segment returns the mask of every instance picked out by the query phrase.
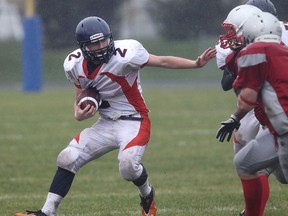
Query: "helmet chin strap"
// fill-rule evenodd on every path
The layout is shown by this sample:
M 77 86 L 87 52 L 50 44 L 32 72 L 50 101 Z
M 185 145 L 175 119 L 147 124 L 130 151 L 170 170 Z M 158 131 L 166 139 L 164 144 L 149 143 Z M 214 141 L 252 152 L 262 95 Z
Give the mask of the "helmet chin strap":
M 281 41 L 281 37 L 279 35 L 271 34 L 265 34 L 267 35 L 263 35 L 256 37 L 254 41 L 257 42 L 269 42 L 280 43 Z

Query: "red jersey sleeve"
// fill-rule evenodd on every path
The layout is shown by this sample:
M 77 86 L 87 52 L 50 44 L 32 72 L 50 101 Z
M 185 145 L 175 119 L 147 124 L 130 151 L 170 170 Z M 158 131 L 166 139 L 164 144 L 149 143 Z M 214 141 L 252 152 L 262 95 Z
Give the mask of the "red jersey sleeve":
M 233 88 L 236 89 L 249 88 L 255 90 L 257 93 L 259 90 L 263 82 L 261 70 L 259 65 L 255 66 L 252 66 L 243 68 L 242 67 L 238 73 L 238 75 L 233 84 Z

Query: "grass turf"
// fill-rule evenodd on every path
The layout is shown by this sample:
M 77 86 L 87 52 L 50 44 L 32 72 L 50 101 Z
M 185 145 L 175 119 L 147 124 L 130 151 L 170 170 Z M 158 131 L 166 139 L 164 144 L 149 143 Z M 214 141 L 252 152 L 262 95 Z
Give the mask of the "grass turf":
M 219 88 L 162 88 L 150 87 L 144 89 L 144 96 L 151 111 L 152 133 L 150 143 L 143 158 L 143 162 L 149 174 L 150 181 L 156 189 L 158 212 L 158 216 L 189 216 L 193 215 L 202 216 L 233 216 L 243 209 L 243 201 L 240 183 L 235 173 L 232 162 L 232 143 L 218 143 L 215 138 L 215 134 L 222 120 L 226 119 L 235 107 L 235 97 L 232 92 L 225 93 Z M 58 154 L 68 143 L 72 137 L 82 129 L 91 125 L 95 119 L 79 122 L 73 119 L 73 112 L 72 108 L 74 93 L 72 89 L 48 89 L 38 94 L 26 94 L 19 91 L 11 90 L 1 90 L 0 95 L 2 102 L 0 107 L 1 119 L 0 128 L 1 132 L 0 137 L 1 148 L 0 153 L 1 162 L 0 167 L 0 215 L 9 216 L 27 209 L 37 209 L 42 207 L 53 176 L 56 169 L 56 158 Z M 133 185 L 122 180 L 118 174 L 117 150 L 87 165 L 80 170 L 68 195 L 62 203 L 58 212 L 58 216 L 116 216 L 124 215 L 135 216 L 140 215 L 138 191 Z M 266 215 L 273 216 L 282 216 L 287 214 L 287 199 L 288 191 L 271 176 L 270 180 L 271 184 L 271 194 L 266 210 Z

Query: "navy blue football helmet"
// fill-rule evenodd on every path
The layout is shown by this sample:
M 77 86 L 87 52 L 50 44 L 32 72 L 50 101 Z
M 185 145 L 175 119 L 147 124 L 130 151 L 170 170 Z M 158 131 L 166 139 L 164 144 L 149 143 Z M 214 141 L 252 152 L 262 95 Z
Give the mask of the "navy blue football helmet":
M 95 16 L 91 16 L 84 19 L 80 21 L 76 28 L 75 35 L 76 33 L 76 39 L 79 46 L 85 59 L 86 59 L 90 62 L 95 64 L 99 64 L 108 63 L 108 62 L 114 53 L 115 48 L 113 39 L 111 31 L 109 25 L 104 20 L 100 18 Z M 97 43 L 107 40 L 108 44 L 106 47 L 92 51 L 88 49 L 87 45 Z
M 246 4 L 254 6 L 258 8 L 264 12 L 267 12 L 272 14 L 277 17 L 277 11 L 273 3 L 269 0 L 249 0 Z

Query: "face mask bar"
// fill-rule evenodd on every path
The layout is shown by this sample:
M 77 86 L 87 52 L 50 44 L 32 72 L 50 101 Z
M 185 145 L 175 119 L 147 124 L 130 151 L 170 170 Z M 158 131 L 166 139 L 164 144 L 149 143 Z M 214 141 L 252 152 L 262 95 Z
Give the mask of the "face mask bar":
M 108 38 L 102 38 L 98 40 L 95 40 L 91 43 L 91 41 L 82 44 L 81 47 L 80 47 L 84 56 L 88 61 L 93 63 L 95 64 L 99 64 L 108 63 L 108 62 L 113 54 L 114 50 L 114 43 L 111 37 L 111 36 Z M 95 50 L 91 50 L 91 52 L 87 46 L 91 44 L 100 44 L 102 40 L 107 40 L 107 46 Z M 100 45 L 99 46 L 100 48 Z
M 237 32 L 234 25 L 227 23 L 223 23 L 222 26 L 225 32 L 225 34 L 221 35 L 219 38 L 220 43 L 220 47 L 224 49 L 230 48 L 234 49 L 239 47 L 243 44 L 242 43 L 241 39 L 237 36 Z

